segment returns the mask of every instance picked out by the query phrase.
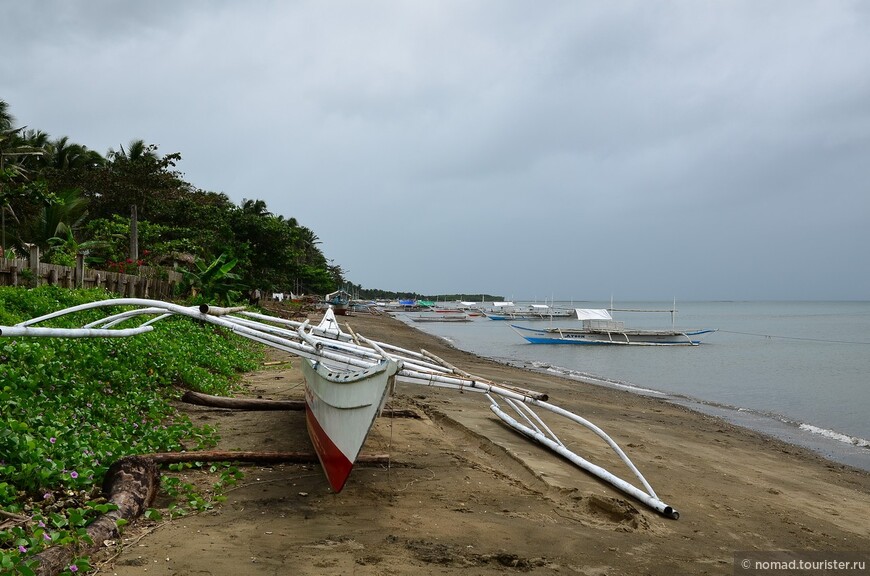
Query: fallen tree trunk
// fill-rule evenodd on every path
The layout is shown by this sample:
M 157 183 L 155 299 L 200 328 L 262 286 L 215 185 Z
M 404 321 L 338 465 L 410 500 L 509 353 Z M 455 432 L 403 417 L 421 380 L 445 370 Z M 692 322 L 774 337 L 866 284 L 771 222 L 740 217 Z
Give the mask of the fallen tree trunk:
M 260 463 L 291 463 L 314 464 L 319 462 L 316 454 L 312 452 L 259 452 L 237 451 L 193 451 L 187 452 L 155 453 L 142 455 L 143 458 L 147 458 L 158 464 L 168 464 L 186 462 L 237 462 Z M 366 465 L 386 465 L 390 463 L 389 454 L 359 455 L 355 464 Z
M 233 409 L 252 410 L 304 410 L 305 406 L 304 401 L 290 400 L 277 400 L 234 398 L 230 398 L 210 395 L 191 391 L 186 391 L 181 399 L 184 402 L 204 406 Z
M 241 410 L 283 410 L 300 411 L 305 409 L 305 402 L 297 400 L 275 400 L 244 398 L 230 398 L 211 395 L 187 390 L 180 399 L 184 402 L 202 406 Z M 387 407 L 382 410 L 382 416 L 387 417 L 420 419 L 419 414 L 412 410 L 391 409 Z
M 153 503 L 159 488 L 160 474 L 158 465 L 185 462 L 318 463 L 316 454 L 308 452 L 259 452 L 225 451 L 195 451 L 178 453 L 155 453 L 124 457 L 114 462 L 105 475 L 102 488 L 110 504 L 114 504 L 118 508 L 103 514 L 87 527 L 87 533 L 93 544 L 56 546 L 49 548 L 33 557 L 38 563 L 34 572 L 39 576 L 53 576 L 67 569 L 76 557 L 91 555 L 101 547 L 104 541 L 117 539 L 121 536 L 116 522 L 120 519 L 131 522 L 145 512 Z M 356 465 L 390 465 L 390 455 L 359 455 Z
M 51 576 L 65 570 L 77 556 L 89 555 L 102 546 L 104 541 L 116 539 L 121 535 L 117 523 L 121 519 L 129 522 L 142 514 L 153 502 L 158 491 L 160 479 L 159 469 L 153 460 L 142 456 L 129 456 L 118 460 L 109 469 L 104 477 L 103 490 L 110 504 L 115 504 L 118 508 L 100 516 L 86 528 L 92 543 L 79 546 L 71 545 L 51 547 L 33 557 L 38 563 L 36 574 L 40 576 Z

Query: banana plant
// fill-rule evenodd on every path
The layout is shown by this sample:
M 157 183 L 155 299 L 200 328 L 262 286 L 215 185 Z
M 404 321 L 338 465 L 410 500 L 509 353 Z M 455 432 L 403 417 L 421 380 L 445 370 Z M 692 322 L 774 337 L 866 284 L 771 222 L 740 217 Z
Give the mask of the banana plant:
M 244 287 L 240 282 L 241 277 L 231 271 L 239 261 L 235 258 L 228 260 L 227 254 L 223 253 L 209 264 L 200 259 L 195 260 L 196 271 L 182 271 L 183 279 L 180 288 L 183 294 L 191 293 L 193 304 L 202 303 L 225 305 L 232 305 L 240 302 Z

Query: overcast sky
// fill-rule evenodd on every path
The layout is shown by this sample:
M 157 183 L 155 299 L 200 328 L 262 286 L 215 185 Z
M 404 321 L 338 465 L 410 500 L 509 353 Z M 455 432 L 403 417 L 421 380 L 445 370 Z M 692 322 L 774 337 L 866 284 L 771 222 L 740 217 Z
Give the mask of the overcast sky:
M 857 1 L 450 1 L 213 1 L 24 0 L 4 3 L 0 13 L 0 93 L 17 122 L 104 153 L 138 138 L 157 145 L 161 154 L 179 152 L 184 179 L 200 189 L 227 194 L 237 204 L 246 199 L 263 199 L 271 212 L 294 218 L 318 234 L 324 254 L 364 287 L 424 293 L 487 292 L 513 299 L 631 300 L 778 299 L 870 299 L 870 3 Z

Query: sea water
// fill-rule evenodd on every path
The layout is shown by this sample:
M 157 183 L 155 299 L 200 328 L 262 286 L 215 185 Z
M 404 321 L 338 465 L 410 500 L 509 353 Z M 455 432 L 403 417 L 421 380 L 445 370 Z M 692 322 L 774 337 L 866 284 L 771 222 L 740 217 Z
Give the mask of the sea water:
M 678 302 L 673 324 L 679 330 L 717 328 L 715 333 L 704 335 L 701 346 L 610 346 L 529 344 L 510 328 L 510 323 L 534 327 L 578 327 L 578 320 L 495 321 L 484 318 L 472 322 L 414 323 L 410 316 L 398 316 L 418 329 L 445 338 L 458 348 L 508 364 L 532 368 L 662 398 L 811 449 L 834 461 L 870 471 L 870 302 Z M 671 328 L 671 313 L 612 312 L 615 319 L 624 321 L 626 328 Z M 674 303 L 624 302 L 613 305 L 618 309 L 670 310 Z M 586 308 L 609 308 L 611 303 L 579 301 L 549 303 L 557 307 Z

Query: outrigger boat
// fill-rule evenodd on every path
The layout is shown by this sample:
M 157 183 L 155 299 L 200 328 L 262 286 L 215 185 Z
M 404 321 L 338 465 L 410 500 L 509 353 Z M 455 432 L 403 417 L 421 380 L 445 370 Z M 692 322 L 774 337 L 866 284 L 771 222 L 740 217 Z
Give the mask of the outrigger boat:
M 426 312 L 422 312 L 415 315 L 409 315 L 412 321 L 417 322 L 470 322 L 471 320 L 465 313 L 448 313 Z
M 681 331 L 672 326 L 670 329 L 626 329 L 623 321 L 615 321 L 607 309 L 576 309 L 576 316 L 581 322 L 581 327 L 570 327 L 554 326 L 541 329 L 512 324 L 511 328 L 528 342 L 534 344 L 623 345 L 642 346 L 673 345 L 696 346 L 701 343 L 700 336 L 717 331 L 714 329 L 708 329 Z M 670 309 L 672 316 L 675 311 Z M 662 312 L 660 309 L 653 312 Z
M 343 315 L 347 315 L 347 311 L 351 300 L 351 295 L 343 290 L 339 290 L 326 295 L 325 302 L 329 309 L 333 309 L 335 314 Z
M 574 315 L 574 311 L 570 309 L 557 308 L 544 304 L 534 304 L 527 306 L 519 307 L 515 306 L 513 302 L 496 302 L 490 310 L 484 312 L 484 315 L 491 320 L 549 320 L 569 318 Z
M 491 411 L 506 425 L 663 515 L 676 520 L 680 513 L 660 499 L 645 478 L 613 439 L 597 426 L 580 416 L 549 402 L 546 394 L 493 382 L 470 374 L 423 350 L 416 352 L 385 343 L 369 340 L 351 331 L 347 333 L 340 329 L 332 310 L 327 310 L 321 322 L 316 326 L 247 311 L 243 308 L 222 308 L 205 305 L 188 307 L 156 300 L 132 298 L 118 298 L 93 302 L 68 308 L 11 326 L 0 326 L 0 337 L 130 337 L 153 330 L 153 323 L 170 316 L 184 316 L 222 327 L 242 337 L 304 358 L 306 421 L 309 434 L 331 487 L 336 493 L 343 488 L 366 437 L 395 383 L 422 385 L 483 394 L 489 401 Z M 589 461 L 573 451 L 554 434 L 553 427 L 535 409 L 588 429 L 605 441 L 634 475 L 641 488 Z M 40 325 L 53 319 L 90 309 L 132 307 L 77 328 L 56 328 Z M 152 317 L 130 327 L 121 327 L 142 316 Z M 513 414 L 506 412 L 503 403 Z

